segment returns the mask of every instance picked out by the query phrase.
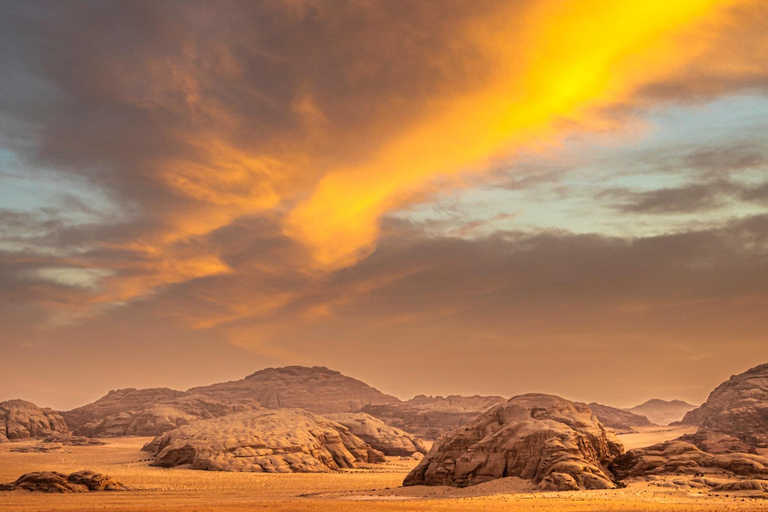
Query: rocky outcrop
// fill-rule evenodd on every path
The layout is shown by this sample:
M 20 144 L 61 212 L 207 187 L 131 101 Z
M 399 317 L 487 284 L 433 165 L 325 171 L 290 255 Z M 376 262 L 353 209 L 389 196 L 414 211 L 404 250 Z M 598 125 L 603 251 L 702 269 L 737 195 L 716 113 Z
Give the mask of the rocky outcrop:
M 697 407 L 681 400 L 674 400 L 668 401 L 657 399 L 651 399 L 644 403 L 626 410 L 633 413 L 647 417 L 654 424 L 665 426 L 681 420 L 687 413 Z
M 611 468 L 616 477 L 622 480 L 635 479 L 645 480 L 668 476 L 672 478 L 668 485 L 707 488 L 717 491 L 760 490 L 768 487 L 768 458 L 756 455 L 743 453 L 725 454 L 713 454 L 702 451 L 693 444 L 678 440 L 675 440 L 645 448 L 632 450 L 616 458 Z
M 368 404 L 392 404 L 401 402 L 397 398 L 383 393 L 365 383 L 324 367 L 312 367 L 291 366 L 282 368 L 268 368 L 255 373 L 241 380 L 190 389 L 190 393 L 201 394 L 225 400 L 242 399 L 254 399 L 267 408 L 301 408 L 320 414 L 329 413 L 358 412 Z
M 621 431 L 632 431 L 633 427 L 638 427 L 653 426 L 654 424 L 646 417 L 626 410 L 600 404 L 592 402 L 588 405 L 594 414 L 603 425 L 610 428 Z
M 145 436 L 156 436 L 186 424 L 203 419 L 209 419 L 250 410 L 259 409 L 260 405 L 255 400 L 239 400 L 228 402 L 203 395 L 186 394 L 174 398 L 155 401 L 144 406 L 113 414 L 86 424 L 76 430 L 75 434 L 92 437 Z
M 504 477 L 516 477 L 531 480 L 544 490 L 604 489 L 614 487 L 613 477 L 606 467 L 624 450 L 616 438 L 602 426 L 586 404 L 572 402 L 556 396 L 540 394 L 529 394 L 516 397 L 481 414 L 467 424 L 437 441 L 430 452 L 406 478 L 403 485 L 446 485 L 462 487 L 477 484 Z
M 204 470 L 282 473 L 295 472 L 324 472 L 346 468 L 356 468 L 359 463 L 384 461 L 383 455 L 352 434 L 347 428 L 338 423 L 299 409 L 287 409 L 267 410 L 262 409 L 189 424 L 159 436 L 145 446 L 144 450 L 156 454 L 152 465 L 164 467 L 182 466 Z
M 388 425 L 381 420 L 364 413 L 339 413 L 325 415 L 325 417 L 341 424 L 348 428 L 350 432 L 377 450 L 388 456 L 411 456 L 415 453 L 427 454 L 427 450 L 422 441 L 416 437 L 398 428 Z
M 716 388 L 701 407 L 688 413 L 681 423 L 700 426 L 698 432 L 694 435 L 686 438 L 704 450 L 712 453 L 749 452 L 768 454 L 768 364 L 763 364 L 731 378 Z
M 444 434 L 452 431 L 474 418 L 480 413 L 485 411 L 494 406 L 504 403 L 507 399 L 496 396 L 464 396 L 452 395 L 448 397 L 419 395 L 403 403 L 380 405 L 367 405 L 362 411 L 378 418 L 388 424 L 425 439 L 434 440 Z
M 8 400 L 0 403 L 0 441 L 19 440 L 34 438 L 42 438 L 58 432 L 64 432 L 68 430 L 67 425 L 61 415 L 48 408 L 41 408 L 30 402 L 22 400 Z
M 86 424 L 103 420 L 108 417 L 148 407 L 154 403 L 166 401 L 183 396 L 183 392 L 165 388 L 156 388 L 140 389 L 129 388 L 111 391 L 105 396 L 93 403 L 69 411 L 61 412 L 71 430 L 77 431 Z
M 73 473 L 68 475 L 56 472 L 36 472 L 24 474 L 14 482 L 0 485 L 0 491 L 24 490 L 37 492 L 62 493 L 74 493 L 94 491 L 120 491 L 129 490 L 122 483 L 109 476 L 85 470 Z

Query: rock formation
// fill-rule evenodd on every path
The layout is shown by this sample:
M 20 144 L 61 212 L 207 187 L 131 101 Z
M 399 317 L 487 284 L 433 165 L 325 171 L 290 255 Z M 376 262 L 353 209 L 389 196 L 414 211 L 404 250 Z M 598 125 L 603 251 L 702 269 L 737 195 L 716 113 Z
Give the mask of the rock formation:
M 0 491 L 24 490 L 42 492 L 72 493 L 94 491 L 120 491 L 128 489 L 122 483 L 109 476 L 85 470 L 73 473 L 68 475 L 56 472 L 36 472 L 24 474 L 14 482 L 0 485 Z
M 604 489 L 614 487 L 613 476 L 606 468 L 622 451 L 622 445 L 599 422 L 586 404 L 572 402 L 552 395 L 529 394 L 516 397 L 481 414 L 460 428 L 437 441 L 430 452 L 406 478 L 403 485 L 448 485 L 462 487 L 510 476 L 531 480 L 544 490 Z
M 706 451 L 714 453 L 741 452 L 754 452 L 768 454 L 768 364 L 763 364 L 731 378 L 716 388 L 701 407 L 686 414 L 681 423 L 700 426 L 698 432 L 694 435 L 687 438 Z
M 153 465 L 165 467 L 186 466 L 194 469 L 224 471 L 244 471 L 277 473 L 300 472 L 324 472 L 346 468 L 355 468 L 359 462 L 384 462 L 384 456 L 355 436 L 343 425 L 299 409 L 284 409 L 270 410 L 262 409 L 189 424 L 159 436 L 145 446 L 144 450 L 156 454 Z
M 168 399 L 161 399 L 143 406 L 112 414 L 90 422 L 75 430 L 75 434 L 92 437 L 141 436 L 156 436 L 186 424 L 203 419 L 209 419 L 235 413 L 257 409 L 261 407 L 255 400 L 237 400 L 228 402 L 203 395 L 187 394 Z
M 446 397 L 439 396 L 433 397 L 419 395 L 409 400 L 401 403 L 381 405 L 370 405 L 363 408 L 364 412 L 376 417 L 388 424 L 418 436 L 423 439 L 434 440 L 446 433 L 452 431 L 483 412 L 496 405 L 506 402 L 504 398 L 496 396 L 460 396 L 454 395 Z
M 599 421 L 605 426 L 620 431 L 632 431 L 633 427 L 653 426 L 653 424 L 647 417 L 622 409 L 604 405 L 592 402 L 588 405 Z
M 30 402 L 22 400 L 8 400 L 0 403 L 0 441 L 17 440 L 33 438 L 43 438 L 57 432 L 67 432 L 67 425 L 61 415 L 48 408 L 41 408 Z
M 182 396 L 183 392 L 165 388 L 155 388 L 141 389 L 127 388 L 110 392 L 95 402 L 72 410 L 61 413 L 71 430 L 75 431 L 89 423 L 102 420 L 109 416 L 144 408 L 156 402 L 166 401 Z
M 756 489 L 755 481 L 761 482 L 759 487 L 768 489 L 768 458 L 756 455 L 742 453 L 726 454 L 712 454 L 704 452 L 692 444 L 677 439 L 646 448 L 631 450 L 615 459 L 611 468 L 616 477 L 622 480 L 635 478 L 644 479 L 666 476 L 674 477 L 671 483 L 678 486 L 705 487 L 715 490 L 747 490 Z
M 377 450 L 388 456 L 410 456 L 416 453 L 426 454 L 427 450 L 422 441 L 416 437 L 398 428 L 388 425 L 381 420 L 364 413 L 340 413 L 336 414 L 328 414 L 324 416 L 343 425 L 348 428 L 350 432 Z
M 358 412 L 368 404 L 388 404 L 401 402 L 397 398 L 383 393 L 365 383 L 324 367 L 312 367 L 291 366 L 282 368 L 268 368 L 255 373 L 241 380 L 190 389 L 189 393 L 202 394 L 225 400 L 242 399 L 254 399 L 267 408 L 301 408 L 320 414 L 327 413 Z
M 654 424 L 665 426 L 681 420 L 686 413 L 696 408 L 695 406 L 680 400 L 667 401 L 658 399 L 651 399 L 644 403 L 626 410 L 633 413 L 647 417 Z

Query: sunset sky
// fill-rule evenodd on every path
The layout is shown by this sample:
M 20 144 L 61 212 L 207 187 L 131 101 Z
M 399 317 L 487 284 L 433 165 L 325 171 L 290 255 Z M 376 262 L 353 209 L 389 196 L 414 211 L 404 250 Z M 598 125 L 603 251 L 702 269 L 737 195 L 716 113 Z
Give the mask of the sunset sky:
M 538 391 L 625 407 L 656 397 L 701 403 L 713 387 L 731 375 L 768 360 L 768 3 L 763 0 L 462 0 L 108 1 L 0 1 L 0 400 L 19 397 L 62 410 L 81 405 L 120 387 L 166 386 L 178 389 L 242 377 L 266 366 L 326 365 L 405 399 L 417 394 L 515 394 Z

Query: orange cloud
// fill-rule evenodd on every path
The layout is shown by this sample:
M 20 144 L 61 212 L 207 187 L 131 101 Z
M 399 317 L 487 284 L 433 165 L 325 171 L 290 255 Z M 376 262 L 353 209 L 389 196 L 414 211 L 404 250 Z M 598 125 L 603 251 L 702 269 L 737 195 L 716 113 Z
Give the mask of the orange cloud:
M 721 14 L 723 9 L 740 1 L 712 0 L 621 2 L 610 0 L 567 2 L 552 0 L 539 3 L 527 12 L 515 12 L 510 2 L 507 20 L 480 20 L 470 26 L 471 35 L 489 53 L 488 60 L 496 63 L 495 79 L 488 85 L 463 97 L 446 100 L 434 114 L 403 127 L 389 142 L 360 165 L 337 167 L 323 176 L 313 194 L 289 213 L 284 232 L 311 247 L 317 264 L 327 270 L 350 266 L 373 250 L 378 234 L 378 221 L 385 212 L 399 207 L 437 178 L 486 169 L 492 158 L 502 156 L 530 144 L 557 140 L 557 121 L 567 118 L 592 127 L 600 124 L 592 109 L 624 100 L 640 84 L 662 77 L 705 50 L 701 39 L 684 42 L 679 38 Z M 521 35 L 509 30 L 514 16 L 524 16 L 527 20 Z

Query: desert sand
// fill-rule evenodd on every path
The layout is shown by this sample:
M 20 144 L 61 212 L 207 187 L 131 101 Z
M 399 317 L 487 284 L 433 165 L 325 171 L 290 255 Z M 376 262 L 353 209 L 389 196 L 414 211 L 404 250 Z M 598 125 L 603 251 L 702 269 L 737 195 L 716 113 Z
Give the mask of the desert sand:
M 528 484 L 517 479 L 503 479 L 463 489 L 444 487 L 400 487 L 402 481 L 418 461 L 391 457 L 383 464 L 365 465 L 360 469 L 318 474 L 276 474 L 219 472 L 151 467 L 148 455 L 139 449 L 152 438 L 112 438 L 104 446 L 67 446 L 61 451 L 46 453 L 26 453 L 10 452 L 11 447 L 35 442 L 5 443 L 0 446 L 0 482 L 12 481 L 24 473 L 42 469 L 67 473 L 87 469 L 111 475 L 130 487 L 131 491 L 76 494 L 43 494 L 18 491 L 0 493 L 0 508 L 3 512 L 90 511 L 216 511 L 220 512 L 262 510 L 287 511 L 506 511 L 529 510 L 585 511 L 689 511 L 768 510 L 768 501 L 741 493 L 705 497 L 697 492 L 684 492 L 646 484 L 633 484 L 625 489 L 569 492 L 525 492 Z M 680 433 L 680 429 L 657 427 L 632 438 L 636 446 L 651 444 Z

